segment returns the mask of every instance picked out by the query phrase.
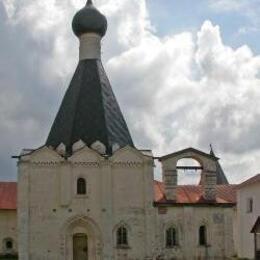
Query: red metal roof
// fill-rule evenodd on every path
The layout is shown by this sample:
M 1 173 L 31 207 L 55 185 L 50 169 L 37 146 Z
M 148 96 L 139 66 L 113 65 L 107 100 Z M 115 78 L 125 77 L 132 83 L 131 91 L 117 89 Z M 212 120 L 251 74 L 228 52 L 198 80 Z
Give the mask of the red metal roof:
M 177 200 L 175 203 L 199 204 L 206 202 L 203 198 L 202 196 L 203 192 L 202 190 L 202 186 L 198 185 L 181 185 L 177 187 Z M 221 204 L 237 203 L 236 202 L 236 185 L 217 185 L 216 190 L 217 195 L 216 196 L 216 203 Z M 160 203 L 166 203 L 168 202 L 165 196 L 164 188 L 164 184 L 162 182 L 154 181 L 155 202 Z
M 13 210 L 17 209 L 17 183 L 13 182 L 0 182 L 0 209 Z M 177 203 L 198 204 L 203 203 L 202 196 L 202 187 L 199 185 L 183 185 L 177 187 Z M 219 204 L 223 204 L 236 203 L 236 189 L 237 185 L 217 185 L 217 197 L 216 202 Z M 162 182 L 154 181 L 154 185 L 155 203 L 165 203 L 170 202 L 166 200 L 164 189 L 164 185 Z
M 16 210 L 17 206 L 17 183 L 15 182 L 0 182 L 0 209 L 11 210 Z
M 245 181 L 238 185 L 238 187 L 239 189 L 244 187 L 248 185 L 254 184 L 255 183 L 260 182 L 260 174 L 258 174 L 249 179 Z

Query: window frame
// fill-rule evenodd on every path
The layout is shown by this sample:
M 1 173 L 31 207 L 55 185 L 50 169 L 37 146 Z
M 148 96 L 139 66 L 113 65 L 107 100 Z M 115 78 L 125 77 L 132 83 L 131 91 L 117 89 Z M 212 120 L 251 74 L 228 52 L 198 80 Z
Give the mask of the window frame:
M 178 231 L 176 227 L 175 226 L 172 226 L 168 227 L 165 231 L 165 247 L 168 248 L 173 248 L 179 246 L 178 235 Z
M 78 177 L 76 181 L 76 195 L 79 196 L 86 196 L 87 194 L 87 183 L 86 179 L 82 177 Z
M 198 234 L 198 238 L 199 246 L 206 247 L 208 246 L 208 227 L 204 224 L 205 225 L 200 225 L 199 227 Z M 203 229 L 203 233 L 202 232 L 202 227 Z M 202 233 L 203 235 L 202 237 Z
M 254 201 L 252 197 L 248 197 L 250 198 L 247 198 L 246 203 L 246 213 L 249 213 L 247 214 L 252 213 L 253 213 L 254 203 Z
M 116 228 L 116 233 L 115 231 L 116 239 L 116 247 L 119 248 L 129 248 L 129 235 L 128 228 L 124 225 L 120 225 L 120 226 Z
M 8 237 L 6 238 L 4 238 L 3 241 L 3 245 L 4 251 L 8 253 L 9 251 L 9 253 L 14 251 L 15 245 L 14 240 L 12 238 Z M 8 246 L 9 243 L 11 243 L 11 246 Z

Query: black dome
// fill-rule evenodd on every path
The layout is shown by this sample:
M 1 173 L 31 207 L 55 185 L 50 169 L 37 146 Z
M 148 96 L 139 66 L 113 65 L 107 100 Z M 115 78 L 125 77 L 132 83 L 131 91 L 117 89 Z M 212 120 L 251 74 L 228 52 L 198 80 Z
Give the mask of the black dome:
M 103 37 L 105 35 L 107 28 L 107 21 L 106 17 L 97 10 L 93 5 L 91 0 L 88 0 L 88 1 L 85 7 L 78 11 L 75 15 L 72 22 L 72 28 L 75 35 L 79 37 L 81 35 L 85 33 L 91 32 L 96 33 Z

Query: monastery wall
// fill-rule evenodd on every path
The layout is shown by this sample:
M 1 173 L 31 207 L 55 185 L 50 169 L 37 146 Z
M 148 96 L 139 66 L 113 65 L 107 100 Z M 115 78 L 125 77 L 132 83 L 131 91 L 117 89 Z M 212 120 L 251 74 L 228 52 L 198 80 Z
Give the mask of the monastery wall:
M 260 215 L 260 205 L 259 201 L 260 195 L 260 186 L 259 182 L 257 182 L 252 184 L 244 186 L 238 189 L 237 196 L 237 208 L 238 212 L 237 225 L 237 235 L 238 257 L 244 258 L 253 259 L 255 254 L 254 245 L 254 234 L 250 233 L 257 219 Z M 252 200 L 252 206 L 250 210 L 250 200 Z
M 235 255 L 233 236 L 233 222 L 234 210 L 233 208 L 198 206 L 180 206 L 178 207 L 158 208 L 157 213 L 156 234 L 158 239 L 157 244 L 159 255 L 161 255 L 161 259 L 225 259 Z M 177 245 L 170 248 L 166 246 L 166 230 L 170 227 L 175 227 L 177 234 Z M 205 225 L 207 229 L 207 245 L 202 247 L 199 243 L 199 227 Z
M 86 147 L 74 154 L 66 161 L 55 152 L 47 148 L 35 152 L 31 155 L 25 156 L 20 165 L 19 190 L 18 219 L 21 232 L 19 232 L 20 260 L 37 259 L 72 259 L 73 253 L 72 239 L 74 234 L 81 233 L 87 233 L 89 241 L 89 259 L 142 259 L 147 253 L 151 252 L 151 237 L 154 237 L 153 230 L 146 232 L 148 226 L 154 228 L 153 189 L 153 168 L 152 159 L 144 156 L 132 148 L 122 149 L 108 160 Z M 129 232 L 129 243 L 127 248 L 117 247 L 116 242 L 116 229 L 121 226 L 125 226 Z M 87 185 L 87 191 L 85 195 L 77 195 L 76 190 L 78 178 L 85 178 Z
M 0 255 L 11 254 L 17 254 L 17 217 L 16 210 L 0 210 L 0 242 L 1 240 L 0 249 Z M 7 246 L 8 241 L 13 243 L 12 244 L 12 248 L 8 248 L 8 244 Z

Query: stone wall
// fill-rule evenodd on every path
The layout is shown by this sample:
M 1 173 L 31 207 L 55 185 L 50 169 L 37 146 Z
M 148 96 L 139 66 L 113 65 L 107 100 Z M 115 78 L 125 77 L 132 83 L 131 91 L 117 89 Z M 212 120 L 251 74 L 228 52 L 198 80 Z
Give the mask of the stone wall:
M 72 238 L 75 233 L 87 233 L 89 241 L 89 259 L 94 260 L 110 260 L 177 259 L 202 259 L 206 256 L 210 259 L 220 259 L 225 256 L 230 256 L 234 253 L 232 221 L 233 209 L 215 206 L 205 207 L 188 206 L 169 207 L 161 211 L 153 206 L 153 158 L 144 155 L 139 151 L 130 147 L 126 147 L 114 153 L 112 157 L 104 157 L 87 147 L 81 148 L 66 160 L 53 150 L 44 147 L 39 150 L 22 158 L 19 163 L 19 173 L 18 194 L 19 252 L 20 260 L 64 260 L 73 258 Z M 173 224 L 179 231 L 179 246 L 170 249 L 165 247 L 165 228 Z M 209 242 L 207 247 L 199 247 L 198 242 L 198 227 L 203 224 L 207 225 L 209 234 Z M 116 230 L 122 226 L 128 230 L 128 246 L 117 246 L 116 235 Z M 79 196 L 76 191 L 77 178 L 84 178 L 87 183 L 87 193 Z
M 237 240 L 238 256 L 242 258 L 254 259 L 254 252 L 255 254 L 254 245 L 254 235 L 250 233 L 257 219 L 260 214 L 260 205 L 259 201 L 260 195 L 260 183 L 256 181 L 256 183 L 245 186 L 238 189 L 237 196 Z M 253 204 L 252 212 L 248 211 L 248 200 L 252 198 Z
M 17 253 L 17 217 L 16 210 L 0 210 L 0 255 L 11 254 L 16 255 Z M 6 248 L 6 242 L 8 241 L 12 241 L 13 247 L 14 248 L 10 249 Z
M 153 212 L 153 162 L 152 158 L 145 156 L 135 149 L 128 147 L 117 152 L 110 159 L 101 156 L 89 148 L 85 147 L 76 153 L 66 161 L 55 152 L 46 147 L 24 158 L 20 163 L 19 191 L 20 201 L 18 213 L 19 224 L 23 232 L 19 233 L 20 251 L 20 260 L 39 259 L 72 259 L 72 244 L 71 237 L 77 228 L 83 228 L 88 234 L 92 244 L 89 254 L 91 259 L 121 259 L 125 257 L 129 259 L 141 259 L 151 251 L 150 241 L 154 233 L 146 231 L 148 226 L 152 227 L 154 223 Z M 115 234 L 117 228 L 121 225 L 125 225 L 129 232 L 129 247 L 123 249 L 116 246 Z M 87 185 L 87 195 L 76 195 L 76 184 L 78 178 L 85 178 Z
M 225 257 L 230 257 L 234 255 L 233 226 L 232 227 L 233 219 L 233 213 L 234 209 L 231 208 L 194 206 L 181 206 L 177 207 L 173 207 L 162 210 L 162 208 L 158 208 L 157 213 L 157 246 L 158 254 L 164 259 L 225 259 Z M 177 246 L 170 248 L 166 248 L 166 229 L 173 226 L 177 232 Z M 207 228 L 207 246 L 199 246 L 199 227 L 204 224 Z

